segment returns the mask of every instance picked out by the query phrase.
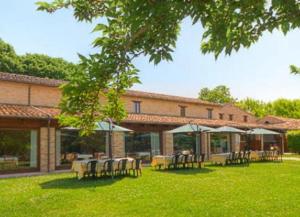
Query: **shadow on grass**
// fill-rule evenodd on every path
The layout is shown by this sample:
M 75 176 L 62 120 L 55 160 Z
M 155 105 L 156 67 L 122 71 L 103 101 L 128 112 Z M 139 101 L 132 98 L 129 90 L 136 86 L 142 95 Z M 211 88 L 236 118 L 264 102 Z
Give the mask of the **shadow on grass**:
M 250 164 L 224 164 L 226 165 L 218 164 L 214 164 L 208 163 L 210 164 L 206 164 L 205 167 L 217 167 L 224 168 L 228 167 L 239 168 L 245 168 L 250 166 Z
M 202 174 L 206 174 L 214 171 L 214 169 L 206 168 L 181 168 L 177 169 L 165 169 L 157 170 L 153 170 L 153 172 L 168 173 L 176 174 L 181 175 L 191 175 Z
M 75 177 L 65 178 L 56 179 L 42 183 L 40 185 L 42 189 L 69 189 L 88 188 L 92 188 L 104 186 L 108 186 L 116 183 L 124 178 L 130 178 L 134 179 L 138 177 L 132 176 L 128 176 L 124 177 L 124 176 L 121 177 L 117 176 L 119 177 L 115 177 L 112 179 L 111 177 L 91 178 L 86 178 L 79 180 Z

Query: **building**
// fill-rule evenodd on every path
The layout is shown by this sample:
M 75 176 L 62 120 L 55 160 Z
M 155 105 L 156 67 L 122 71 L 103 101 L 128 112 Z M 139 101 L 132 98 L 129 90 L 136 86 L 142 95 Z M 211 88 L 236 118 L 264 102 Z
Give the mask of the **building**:
M 130 90 L 122 97 L 129 115 L 121 124 L 121 125 L 134 131 L 134 133 L 113 133 L 113 156 L 136 156 L 141 157 L 147 161 L 152 155 L 161 154 L 171 154 L 175 151 L 179 151 L 183 149 L 191 149 L 195 152 L 210 154 L 240 150 L 246 143 L 245 136 L 235 135 L 231 138 L 228 134 L 213 135 L 205 133 L 201 135 L 202 147 L 197 147 L 197 136 L 190 134 L 183 134 L 171 135 L 168 131 L 184 124 L 193 123 L 212 127 L 231 126 L 243 129 L 249 129 L 259 127 L 279 131 L 284 136 L 272 136 L 264 138 L 265 148 L 275 143 L 282 149 L 286 149 L 286 144 L 284 134 L 288 129 L 300 129 L 300 121 L 269 116 L 258 121 L 253 115 L 230 104 L 219 104 L 202 101 L 198 99 L 137 91 Z M 60 112 L 58 105 L 62 94 L 58 87 L 64 81 L 7 73 L 0 73 L 0 173 L 38 171 L 46 172 L 69 167 L 72 160 L 76 157 L 75 153 L 84 154 L 105 154 L 107 150 L 107 136 L 105 132 L 97 132 L 91 136 L 82 138 L 78 136 L 78 131 L 65 129 L 60 127 L 56 117 Z M 251 141 L 251 149 L 261 149 L 259 137 L 254 136 Z

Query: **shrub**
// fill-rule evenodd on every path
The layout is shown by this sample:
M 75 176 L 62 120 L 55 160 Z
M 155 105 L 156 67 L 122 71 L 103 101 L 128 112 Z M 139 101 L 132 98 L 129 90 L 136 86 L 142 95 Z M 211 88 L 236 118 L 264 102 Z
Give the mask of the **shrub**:
M 289 151 L 297 153 L 300 153 L 300 132 L 299 130 L 297 131 L 288 131 L 287 135 L 288 143 L 288 147 Z

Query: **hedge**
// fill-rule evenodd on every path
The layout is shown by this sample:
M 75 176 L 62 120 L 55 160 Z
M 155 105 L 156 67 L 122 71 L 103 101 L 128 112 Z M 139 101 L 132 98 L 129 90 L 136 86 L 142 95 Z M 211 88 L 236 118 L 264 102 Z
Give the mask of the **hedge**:
M 296 131 L 288 131 L 287 135 L 288 143 L 288 148 L 290 152 L 299 153 L 300 153 L 300 130 Z

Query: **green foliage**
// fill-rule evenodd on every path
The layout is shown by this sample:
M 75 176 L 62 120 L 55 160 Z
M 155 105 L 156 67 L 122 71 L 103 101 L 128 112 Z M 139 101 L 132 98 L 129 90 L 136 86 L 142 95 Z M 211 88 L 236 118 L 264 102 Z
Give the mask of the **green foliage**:
M 5 72 L 21 74 L 43 77 L 58 79 L 63 79 L 67 80 L 69 75 L 76 70 L 77 66 L 75 64 L 68 62 L 61 58 L 56 58 L 50 57 L 46 55 L 37 54 L 33 54 L 17 55 L 13 47 L 9 44 L 0 39 L 0 71 Z
M 257 117 L 263 117 L 267 115 L 272 115 L 290 118 L 300 118 L 300 100 L 298 99 L 293 100 L 285 99 L 278 99 L 274 101 L 268 103 L 250 98 L 246 98 L 248 99 L 241 100 L 236 103 L 236 105 L 242 109 L 250 112 L 256 116 Z
M 270 104 L 266 103 L 262 101 L 250 98 L 248 98 L 239 101 L 235 104 L 242 109 L 251 113 L 257 117 L 263 117 L 269 114 L 270 114 Z
M 195 23 L 201 23 L 204 30 L 201 43 L 201 52 L 206 53 L 213 53 L 216 58 L 222 53 L 229 55 L 234 51 L 238 51 L 242 47 L 248 48 L 254 43 L 267 31 L 279 30 L 285 34 L 290 31 L 300 27 L 300 2 L 292 0 L 277 0 L 269 1 L 265 0 L 231 1 L 218 0 L 210 1 L 166 0 L 162 1 L 152 0 L 145 1 L 139 0 L 112 0 L 108 1 L 80 0 L 54 0 L 50 2 L 37 2 L 38 10 L 46 11 L 51 13 L 62 8 L 73 8 L 74 16 L 78 21 L 85 21 L 90 22 L 96 20 L 100 23 L 93 30 L 99 33 L 99 37 L 94 41 L 94 45 L 100 49 L 99 54 L 89 57 L 98 68 L 92 67 L 85 68 L 83 63 L 81 69 L 87 74 L 85 78 L 81 73 L 72 76 L 76 81 L 71 83 L 64 92 L 65 98 L 62 108 L 73 107 L 70 116 L 75 116 L 75 109 L 81 104 L 84 109 L 80 109 L 82 116 L 78 117 L 81 126 L 92 124 L 92 120 L 100 117 L 100 112 L 104 115 L 109 115 L 113 118 L 120 119 L 126 117 L 117 112 L 110 109 L 120 109 L 121 105 L 119 98 L 126 88 L 130 88 L 137 80 L 137 70 L 132 63 L 133 59 L 141 55 L 149 56 L 149 61 L 157 64 L 163 60 L 171 61 L 182 20 L 188 17 Z M 103 86 L 108 87 L 109 104 L 106 114 L 102 112 L 97 100 L 90 99 L 103 93 Z M 84 94 L 72 89 L 73 88 L 84 89 Z M 78 78 L 83 76 L 85 82 L 78 82 Z M 87 85 L 90 87 L 86 88 L 77 85 Z M 71 93 L 79 95 L 73 97 Z
M 299 153 L 300 153 L 300 131 L 288 131 L 287 136 L 288 144 L 288 148 L 290 152 Z
M 300 68 L 295 66 L 296 65 L 291 65 L 290 68 L 291 73 L 294 74 L 300 74 Z
M 230 90 L 229 88 L 224 85 L 220 85 L 216 87 L 211 89 L 207 88 L 202 88 L 199 93 L 199 99 L 206 101 L 217 103 L 232 103 L 236 101 L 231 95 Z

